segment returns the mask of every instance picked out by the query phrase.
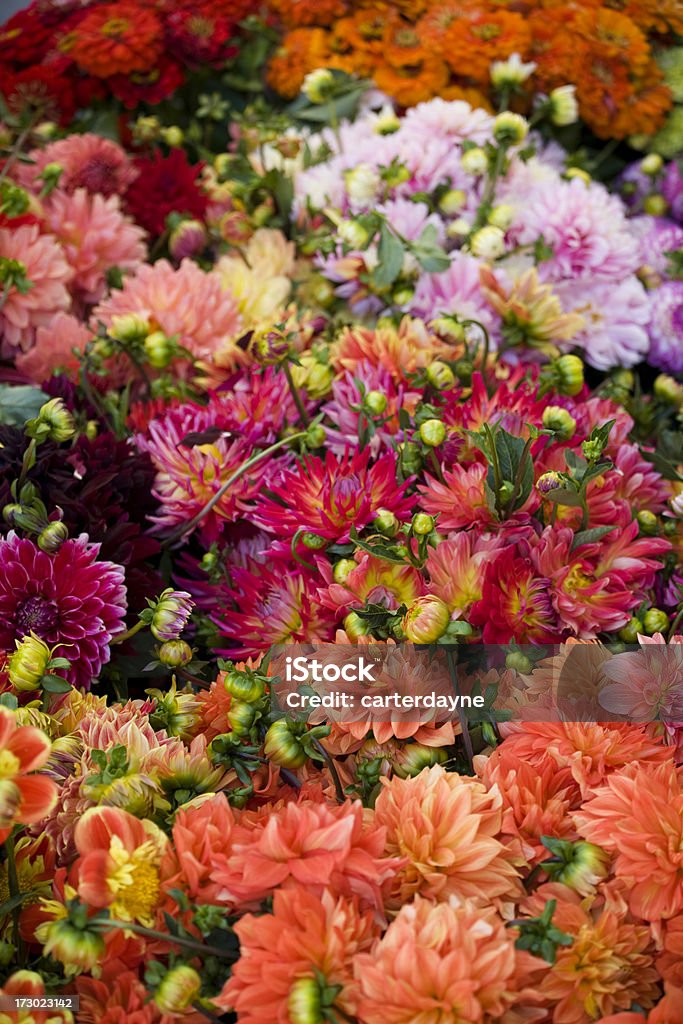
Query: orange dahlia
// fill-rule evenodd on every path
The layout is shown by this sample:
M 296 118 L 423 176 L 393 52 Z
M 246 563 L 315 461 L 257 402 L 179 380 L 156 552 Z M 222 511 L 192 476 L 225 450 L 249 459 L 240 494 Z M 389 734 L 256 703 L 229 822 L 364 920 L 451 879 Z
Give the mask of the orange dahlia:
M 354 966 L 359 992 L 358 1016 L 362 1024 L 476 1024 L 485 1021 L 500 1020 L 511 1003 L 519 998 L 525 972 L 534 961 L 530 956 L 515 949 L 515 936 L 491 907 L 483 908 L 473 901 L 435 904 L 418 896 L 402 909 L 372 953 L 356 955 Z M 532 1001 L 531 993 L 524 993 L 528 1003 Z
M 54 782 L 42 775 L 35 773 L 44 766 L 50 755 L 51 742 L 48 736 L 39 729 L 29 726 L 19 726 L 17 715 L 12 711 L 0 706 L 0 844 L 6 840 L 15 824 L 33 824 L 40 821 L 49 813 L 57 799 L 57 788 Z
M 515 53 L 524 54 L 528 51 L 531 39 L 530 29 L 525 18 L 516 12 L 480 7 L 468 12 L 466 18 L 451 22 L 445 36 L 444 58 L 455 73 L 488 85 L 490 74 L 490 66 L 493 61 L 505 59 Z
M 443 354 L 447 358 L 456 358 L 455 351 L 430 333 L 423 322 L 406 316 L 402 320 L 398 328 L 388 324 L 372 329 L 356 325 L 342 330 L 332 347 L 331 360 L 336 370 L 356 370 L 360 362 L 367 361 L 374 367 L 382 367 L 389 371 L 396 382 L 406 382 L 409 375 L 424 367 Z
M 425 769 L 415 778 L 382 780 L 384 787 L 376 801 L 375 823 L 387 828 L 386 851 L 393 856 L 405 856 L 409 861 L 398 874 L 392 893 L 394 902 L 400 905 L 417 893 L 442 901 L 454 895 L 460 898 L 477 897 L 488 902 L 497 897 L 515 895 L 519 890 L 518 874 L 511 862 L 511 856 L 499 838 L 502 825 L 502 798 L 495 788 L 490 792 L 477 780 L 446 771 L 439 765 Z
M 610 135 L 617 138 L 640 133 L 651 134 L 661 126 L 667 112 L 671 108 L 673 101 L 671 91 L 664 81 L 663 75 L 655 61 L 651 60 L 642 75 L 638 76 L 632 84 L 632 93 L 618 109 L 611 124 Z
M 93 7 L 76 27 L 70 46 L 70 55 L 79 68 L 96 77 L 105 78 L 119 73 L 126 74 L 136 71 L 145 71 L 154 65 L 163 52 L 163 30 L 161 22 L 153 11 L 135 3 L 124 2 Z

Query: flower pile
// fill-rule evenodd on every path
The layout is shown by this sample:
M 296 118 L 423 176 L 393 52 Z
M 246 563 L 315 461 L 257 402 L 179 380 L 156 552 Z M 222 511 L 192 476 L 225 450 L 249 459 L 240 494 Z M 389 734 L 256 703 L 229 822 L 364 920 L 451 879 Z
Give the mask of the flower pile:
M 683 173 L 653 134 L 676 96 L 674 35 L 682 33 L 680 3 L 570 4 L 397 3 L 373 8 L 340 0 L 263 4 L 38 2 L 6 23 L 0 38 L 0 654 L 0 1024 L 201 1024 L 680 1024 L 683 1004 Z M 335 678 L 358 659 L 375 671 L 360 709 L 328 702 Z M 289 662 L 308 664 L 295 706 L 286 702 Z M 333 673 L 320 677 L 307 657 L 320 654 Z M 386 688 L 401 699 L 376 713 Z

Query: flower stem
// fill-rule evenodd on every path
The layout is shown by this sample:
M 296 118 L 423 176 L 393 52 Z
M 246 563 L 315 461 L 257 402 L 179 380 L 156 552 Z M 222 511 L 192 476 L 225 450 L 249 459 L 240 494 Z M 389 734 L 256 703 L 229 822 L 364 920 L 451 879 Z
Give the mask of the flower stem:
M 122 643 L 136 635 L 146 624 L 146 623 L 140 620 L 133 626 L 121 633 L 114 636 L 111 641 L 110 645 L 118 644 Z
M 16 139 L 11 148 L 8 156 L 0 172 L 0 183 L 6 178 L 9 170 L 18 157 L 37 119 L 37 114 L 34 113 L 29 122 Z
M 21 891 L 18 880 L 14 836 L 11 832 L 5 842 L 5 850 L 7 861 L 7 871 L 8 887 L 10 898 L 18 900 L 21 895 Z M 12 910 L 13 928 L 13 941 L 18 950 L 21 962 L 23 963 L 23 942 L 20 935 L 19 928 L 21 909 L 20 901 Z
M 280 440 L 259 452 L 248 460 L 234 473 L 227 480 L 203 507 L 197 515 L 191 520 L 169 535 L 161 546 L 166 548 L 171 544 L 187 535 L 197 526 L 222 498 L 233 484 L 246 472 L 255 465 L 274 452 L 307 435 L 305 431 L 301 431 Z
M 283 370 L 291 393 L 300 416 L 301 420 L 305 427 L 309 427 L 310 421 L 300 394 L 293 379 L 289 363 L 286 360 L 283 364 Z
M 234 955 L 223 949 L 181 936 L 175 936 L 130 922 L 109 919 L 97 922 L 97 928 L 106 930 L 121 929 L 149 938 L 155 939 L 177 945 L 199 953 L 214 956 L 234 962 Z

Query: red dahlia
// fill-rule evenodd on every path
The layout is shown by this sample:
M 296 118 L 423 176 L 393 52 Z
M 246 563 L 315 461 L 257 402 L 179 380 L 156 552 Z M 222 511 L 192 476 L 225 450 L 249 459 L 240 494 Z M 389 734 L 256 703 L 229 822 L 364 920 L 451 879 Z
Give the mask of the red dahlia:
M 165 229 L 167 216 L 175 211 L 201 220 L 205 214 L 208 198 L 200 189 L 197 180 L 203 164 L 189 164 L 184 150 L 174 149 L 165 157 L 158 151 L 150 158 L 140 158 L 134 162 L 140 173 L 126 194 L 127 210 L 141 226 L 153 236 L 161 235 Z

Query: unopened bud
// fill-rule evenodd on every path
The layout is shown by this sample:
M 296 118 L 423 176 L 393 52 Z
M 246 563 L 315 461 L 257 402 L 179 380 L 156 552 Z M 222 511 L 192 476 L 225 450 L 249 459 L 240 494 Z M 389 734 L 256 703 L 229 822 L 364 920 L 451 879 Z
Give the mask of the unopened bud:
M 427 379 L 432 387 L 438 390 L 449 390 L 455 385 L 455 375 L 450 366 L 446 363 L 438 360 L 433 362 L 427 367 L 426 372 Z
M 659 632 L 665 632 L 669 626 L 669 616 L 662 610 L 657 608 L 653 608 L 647 611 L 643 619 L 644 631 L 647 635 L 652 635 Z
M 40 684 L 51 658 L 51 651 L 46 642 L 31 634 L 16 642 L 16 650 L 9 660 L 9 679 L 11 684 L 17 691 L 24 692 L 36 690 Z
M 180 965 L 170 968 L 158 987 L 154 996 L 154 1002 L 162 1014 L 177 1014 L 182 1013 L 192 1006 L 200 992 L 202 983 L 200 974 L 193 968 L 188 965 Z
M 400 528 L 400 523 L 397 517 L 392 511 L 384 509 L 378 510 L 373 523 L 374 528 L 385 536 L 390 537 L 395 537 Z
M 576 421 L 567 410 L 559 406 L 549 406 L 544 409 L 542 420 L 543 425 L 546 429 L 551 430 L 557 435 L 558 440 L 566 441 L 572 438 L 576 430 Z
M 419 536 L 427 536 L 433 532 L 435 525 L 434 520 L 432 516 L 422 512 L 415 514 L 412 521 L 412 527 L 413 533 Z
M 417 644 L 427 644 L 436 642 L 444 633 L 448 626 L 450 619 L 448 607 L 443 600 L 433 595 L 428 595 L 416 599 L 409 607 L 403 619 L 402 626 L 407 639 L 411 642 Z
M 175 668 L 183 667 L 191 662 L 193 655 L 192 648 L 184 641 L 179 639 L 165 642 L 160 648 L 158 653 L 159 661 L 164 665 L 168 667 Z
M 60 443 L 70 440 L 75 435 L 75 424 L 72 416 L 60 398 L 53 398 L 44 404 L 40 409 L 37 417 L 27 421 L 25 431 L 28 436 L 37 440 L 50 440 Z
M 429 447 L 437 447 L 442 444 L 446 437 L 446 428 L 443 422 L 437 419 L 428 419 L 421 424 L 419 430 L 419 435 L 423 443 Z
M 68 538 L 68 530 L 65 524 L 59 520 L 48 524 L 40 533 L 37 538 L 38 547 L 43 551 L 49 554 L 56 554 L 64 543 Z

